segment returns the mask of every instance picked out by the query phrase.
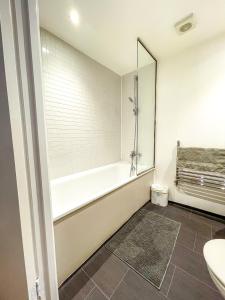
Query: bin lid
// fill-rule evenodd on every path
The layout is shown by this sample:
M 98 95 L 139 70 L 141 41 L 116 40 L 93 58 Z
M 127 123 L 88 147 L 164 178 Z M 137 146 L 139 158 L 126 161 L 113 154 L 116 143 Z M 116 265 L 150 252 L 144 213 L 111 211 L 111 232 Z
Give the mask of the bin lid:
M 151 188 L 152 190 L 152 191 L 164 193 L 168 193 L 168 187 L 166 186 L 164 186 L 160 184 L 152 184 Z

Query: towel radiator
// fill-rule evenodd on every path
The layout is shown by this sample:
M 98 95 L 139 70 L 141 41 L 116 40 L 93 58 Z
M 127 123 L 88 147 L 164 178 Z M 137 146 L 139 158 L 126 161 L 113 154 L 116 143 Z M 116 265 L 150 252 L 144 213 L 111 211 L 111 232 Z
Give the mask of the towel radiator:
M 176 185 L 183 184 L 193 185 L 202 187 L 206 187 L 212 189 L 223 191 L 225 192 L 225 174 L 223 174 L 215 172 L 211 172 L 193 169 L 183 167 L 179 166 L 179 162 L 177 157 L 176 175 L 176 179 L 175 181 Z M 180 142 L 178 140 L 177 145 L 177 150 L 178 152 L 180 146 Z

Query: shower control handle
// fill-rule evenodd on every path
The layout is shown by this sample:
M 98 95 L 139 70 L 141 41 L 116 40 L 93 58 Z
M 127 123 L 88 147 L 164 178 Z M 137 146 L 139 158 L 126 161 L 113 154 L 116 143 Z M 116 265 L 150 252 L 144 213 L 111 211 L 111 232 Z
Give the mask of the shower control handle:
M 136 151 L 131 151 L 130 156 L 132 158 L 136 157 L 140 158 L 141 157 L 141 153 L 137 153 Z

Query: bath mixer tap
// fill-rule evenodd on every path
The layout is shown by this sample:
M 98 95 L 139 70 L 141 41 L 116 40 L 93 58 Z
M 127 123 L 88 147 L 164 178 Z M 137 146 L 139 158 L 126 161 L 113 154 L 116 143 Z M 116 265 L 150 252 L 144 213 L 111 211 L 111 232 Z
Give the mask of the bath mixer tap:
M 140 158 L 141 157 L 141 153 L 137 153 L 137 152 L 133 150 L 133 151 L 130 152 L 130 157 L 132 158 L 136 157 Z

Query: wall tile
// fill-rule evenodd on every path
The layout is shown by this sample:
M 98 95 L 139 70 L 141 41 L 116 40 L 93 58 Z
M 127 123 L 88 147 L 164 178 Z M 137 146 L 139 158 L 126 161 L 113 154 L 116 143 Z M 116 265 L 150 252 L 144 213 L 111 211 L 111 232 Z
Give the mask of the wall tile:
M 50 33 L 42 29 L 41 32 L 42 50 L 45 49 L 42 53 L 43 69 L 43 80 L 47 134 L 50 169 L 50 174 L 51 178 L 55 178 L 63 176 L 119 161 L 121 158 L 121 77 L 80 52 Z

